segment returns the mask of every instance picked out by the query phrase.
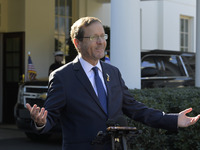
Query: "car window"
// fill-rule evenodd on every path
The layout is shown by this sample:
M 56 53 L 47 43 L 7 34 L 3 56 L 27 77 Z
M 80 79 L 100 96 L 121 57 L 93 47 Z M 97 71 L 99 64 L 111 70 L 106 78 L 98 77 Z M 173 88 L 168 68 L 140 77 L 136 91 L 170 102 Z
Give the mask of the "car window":
M 194 76 L 195 72 L 195 56 L 182 56 L 183 60 L 185 64 L 186 68 L 188 71 L 189 76 Z
M 163 75 L 166 76 L 185 76 L 185 73 L 182 65 L 180 60 L 178 56 L 174 55 L 167 55 L 165 56 L 161 56 L 157 57 L 157 61 L 161 63 L 163 66 Z
M 142 60 L 141 65 L 141 77 L 152 77 L 159 76 L 158 74 L 159 72 L 157 68 L 157 65 L 154 59 L 154 57 L 146 57 Z
M 145 68 L 149 67 L 154 68 L 156 68 L 156 64 L 153 58 L 154 57 L 145 57 L 147 58 L 143 59 L 141 65 L 142 69 Z
M 152 73 L 152 68 L 155 68 L 157 70 L 157 74 L 154 76 L 160 77 L 177 76 L 185 76 L 185 73 L 182 65 L 180 60 L 178 56 L 174 55 L 150 55 L 143 58 L 141 64 L 142 74 L 144 69 L 146 72 L 145 68 L 149 68 Z M 143 77 L 143 74 L 142 75 Z

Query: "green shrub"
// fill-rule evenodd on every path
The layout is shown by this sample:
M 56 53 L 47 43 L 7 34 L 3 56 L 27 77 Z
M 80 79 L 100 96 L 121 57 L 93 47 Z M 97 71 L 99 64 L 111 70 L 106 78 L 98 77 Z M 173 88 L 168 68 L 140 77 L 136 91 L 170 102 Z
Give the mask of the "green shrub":
M 179 128 L 177 132 L 171 132 L 166 130 L 160 129 L 155 129 L 134 121 L 129 119 L 128 118 L 128 122 L 130 126 L 134 126 L 143 132 L 137 136 L 129 145 L 130 149 L 139 150 L 192 150 L 192 149 L 196 150 L 200 150 L 200 122 L 198 122 L 194 125 L 187 128 Z M 134 90 L 130 90 L 131 94 L 135 97 L 136 100 L 141 102 L 150 107 L 162 110 L 166 113 L 178 113 L 183 110 L 187 108 L 192 107 L 193 111 L 186 115 L 191 116 L 197 116 L 200 112 L 200 88 L 191 87 L 189 88 L 166 88 L 144 89 L 140 90 L 136 89 Z

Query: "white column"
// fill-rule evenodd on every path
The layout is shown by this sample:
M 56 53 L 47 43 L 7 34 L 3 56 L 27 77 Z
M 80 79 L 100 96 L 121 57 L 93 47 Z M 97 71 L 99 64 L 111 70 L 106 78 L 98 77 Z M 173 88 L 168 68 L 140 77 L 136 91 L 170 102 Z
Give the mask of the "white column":
M 111 60 L 111 64 L 112 64 L 120 69 L 122 76 L 125 81 L 126 85 L 131 89 L 137 88 L 139 89 L 141 88 L 140 71 L 140 62 L 141 58 L 140 53 L 140 0 L 111 0 L 111 57 L 110 55 Z
M 26 31 L 25 38 L 25 72 L 27 72 L 28 54 L 29 50 L 31 53 L 31 57 L 34 65 L 37 72 L 37 78 L 44 78 L 48 77 L 48 71 L 50 64 L 54 63 L 54 58 L 53 53 L 55 49 L 54 42 L 55 44 L 54 34 L 55 30 L 54 26 L 55 22 L 55 0 L 27 0 L 29 1 L 25 1 L 25 33 Z
M 196 67 L 195 71 L 196 69 L 195 74 L 195 85 L 196 87 L 200 87 L 200 1 L 198 0 L 196 0 Z

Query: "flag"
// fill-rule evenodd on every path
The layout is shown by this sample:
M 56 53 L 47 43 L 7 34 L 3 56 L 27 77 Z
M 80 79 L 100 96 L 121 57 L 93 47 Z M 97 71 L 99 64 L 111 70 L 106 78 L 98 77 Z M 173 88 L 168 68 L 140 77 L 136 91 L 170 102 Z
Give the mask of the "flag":
M 105 55 L 105 61 L 106 63 L 110 63 L 110 60 L 108 55 Z
M 37 75 L 37 73 L 31 59 L 30 53 L 29 51 L 28 58 L 28 67 L 27 71 L 28 73 L 28 80 L 31 80 L 29 81 L 34 80 L 35 80 Z

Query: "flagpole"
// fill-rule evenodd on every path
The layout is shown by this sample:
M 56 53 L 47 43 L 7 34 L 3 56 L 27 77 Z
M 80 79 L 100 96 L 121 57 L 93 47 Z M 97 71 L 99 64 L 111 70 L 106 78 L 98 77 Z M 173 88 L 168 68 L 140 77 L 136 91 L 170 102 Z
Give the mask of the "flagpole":
M 25 82 L 29 80 L 28 75 L 28 60 L 30 55 L 30 51 L 28 52 L 27 65 L 25 75 Z
M 28 64 L 27 68 L 28 66 L 27 71 L 27 80 L 31 81 L 36 79 L 37 73 L 33 64 L 30 54 L 30 52 L 28 52 Z

